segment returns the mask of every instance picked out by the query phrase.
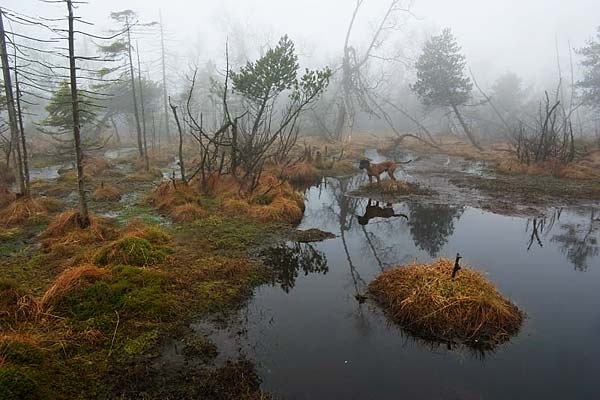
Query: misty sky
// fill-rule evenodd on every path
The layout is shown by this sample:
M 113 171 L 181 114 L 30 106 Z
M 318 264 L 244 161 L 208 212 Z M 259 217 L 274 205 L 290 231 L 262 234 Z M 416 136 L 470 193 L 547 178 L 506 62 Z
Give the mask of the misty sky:
M 568 41 L 575 47 L 580 47 L 595 34 L 596 27 L 600 25 L 600 0 L 506 0 L 498 1 L 464 0 L 415 0 L 411 9 L 418 19 L 412 19 L 405 29 L 404 42 L 407 46 L 420 47 L 427 34 L 437 32 L 444 27 L 451 27 L 468 58 L 469 64 L 484 83 L 488 84 L 499 74 L 510 70 L 516 72 L 532 83 L 538 83 L 553 76 L 556 70 L 556 43 L 558 43 L 565 69 L 568 68 Z M 138 12 L 144 21 L 157 20 L 159 7 L 173 44 L 178 47 L 176 52 L 203 61 L 222 55 L 225 37 L 238 34 L 250 41 L 255 52 L 264 41 L 275 42 L 280 35 L 287 32 L 294 39 L 303 56 L 317 64 L 339 57 L 345 33 L 354 5 L 352 0 L 168 0 L 89 0 L 89 4 L 81 6 L 80 14 L 100 27 L 110 27 L 109 12 L 128 8 Z M 358 18 L 353 44 L 364 44 L 372 27 L 387 4 L 388 0 L 365 0 L 365 6 Z M 48 8 L 59 12 L 60 6 L 41 4 L 35 0 L 2 0 L 5 7 L 33 15 L 46 15 Z

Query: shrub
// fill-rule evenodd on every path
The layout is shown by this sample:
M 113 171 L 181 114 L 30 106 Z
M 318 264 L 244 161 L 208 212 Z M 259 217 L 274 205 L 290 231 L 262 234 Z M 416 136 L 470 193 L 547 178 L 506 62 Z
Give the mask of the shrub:
M 441 259 L 430 265 L 413 265 L 391 269 L 379 275 L 369 286 L 369 292 L 374 298 L 401 327 L 415 335 L 422 338 L 446 342 L 459 342 L 475 347 L 490 348 L 507 340 L 518 332 L 523 320 L 523 314 L 514 304 L 500 295 L 495 287 L 480 273 L 472 269 L 463 267 L 455 278 L 451 278 L 454 262 L 447 259 Z

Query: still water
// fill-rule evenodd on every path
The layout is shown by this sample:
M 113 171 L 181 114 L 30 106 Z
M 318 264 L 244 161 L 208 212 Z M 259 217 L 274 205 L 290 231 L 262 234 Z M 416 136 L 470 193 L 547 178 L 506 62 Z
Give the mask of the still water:
M 315 244 L 290 244 L 267 253 L 266 258 L 278 272 L 272 283 L 259 288 L 243 314 L 244 334 L 238 339 L 244 355 L 256 363 L 265 389 L 283 397 L 293 399 L 592 399 L 600 397 L 600 224 L 598 211 L 554 209 L 535 219 L 497 215 L 477 209 L 421 202 L 390 205 L 345 196 L 359 178 L 332 180 L 306 191 L 307 209 L 300 229 L 317 228 L 335 233 L 338 238 Z M 375 305 L 357 301 L 370 281 L 381 271 L 394 265 L 443 257 L 453 258 L 459 251 L 465 263 L 486 272 L 490 279 L 528 315 L 520 335 L 490 353 L 479 353 L 463 348 L 417 341 L 389 322 Z

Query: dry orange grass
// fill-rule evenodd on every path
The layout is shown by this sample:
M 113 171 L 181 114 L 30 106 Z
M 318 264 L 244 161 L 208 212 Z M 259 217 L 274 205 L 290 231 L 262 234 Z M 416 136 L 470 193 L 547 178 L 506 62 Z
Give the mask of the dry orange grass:
M 207 213 L 199 206 L 193 203 L 185 203 L 185 204 L 174 207 L 170 213 L 170 217 L 176 222 L 191 222 L 201 218 L 205 217 Z
M 37 198 L 27 197 L 18 199 L 8 204 L 0 213 L 0 225 L 7 227 L 11 226 L 22 225 L 30 221 L 38 220 L 47 216 L 49 211 L 48 204 L 45 199 Z
M 84 158 L 84 174 L 91 176 L 97 176 L 102 173 L 113 168 L 112 164 L 107 160 L 103 158 L 93 158 Z
M 162 211 L 167 212 L 173 210 L 175 207 L 198 201 L 199 196 L 197 190 L 194 186 L 186 184 L 180 181 L 175 184 L 171 181 L 163 181 L 147 198 L 147 202 Z
M 282 177 L 288 181 L 297 184 L 301 184 L 317 182 L 321 180 L 321 174 L 316 167 L 309 163 L 305 162 L 301 162 L 287 168 L 284 168 L 282 172 Z
M 245 215 L 263 222 L 277 222 L 295 224 L 299 222 L 302 218 L 304 210 L 304 200 L 302 196 L 292 189 L 289 183 L 280 180 L 272 176 L 267 176 L 262 178 L 260 183 L 252 195 L 246 198 L 236 196 L 224 200 L 222 207 L 223 212 L 233 216 Z
M 36 300 L 31 296 L 22 292 L 17 286 L 16 282 L 0 278 L 0 331 L 5 330 L 4 322 L 8 322 L 10 324 L 19 322 L 21 320 L 27 319 L 38 314 L 39 310 L 39 306 Z
M 110 185 L 105 185 L 103 182 L 100 187 L 95 190 L 92 196 L 92 200 L 100 202 L 107 201 L 119 201 L 121 198 L 121 193 L 119 189 L 114 186 Z
M 45 292 L 39 302 L 40 308 L 45 311 L 48 311 L 52 306 L 56 304 L 67 294 L 75 288 L 86 282 L 91 282 L 102 279 L 110 275 L 110 271 L 93 265 L 84 265 L 77 267 L 68 269 L 64 271 L 57 277 L 49 288 Z
M 90 215 L 90 226 L 85 229 L 81 229 L 79 213 L 75 210 L 70 210 L 57 215 L 51 222 L 44 232 L 40 236 L 42 240 L 42 247 L 50 251 L 57 249 L 68 247 L 73 247 L 100 242 L 113 239 L 117 236 L 117 231 L 112 227 L 103 219 Z
M 491 347 L 507 340 L 518 332 L 523 320 L 523 314 L 513 303 L 503 297 L 497 290 L 480 272 L 464 267 L 460 270 L 455 278 L 451 278 L 454 262 L 448 259 L 441 259 L 430 265 L 417 264 L 391 269 L 378 276 L 369 286 L 369 292 L 374 298 L 387 312 L 390 317 L 406 330 L 419 337 L 432 340 L 463 343 L 475 347 Z

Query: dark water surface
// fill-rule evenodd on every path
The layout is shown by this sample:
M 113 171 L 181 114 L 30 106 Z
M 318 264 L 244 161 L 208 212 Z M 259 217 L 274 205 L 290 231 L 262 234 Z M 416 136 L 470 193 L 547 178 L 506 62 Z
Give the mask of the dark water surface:
M 357 177 L 345 180 L 330 180 L 307 191 L 307 210 L 300 229 L 317 228 L 335 233 L 338 238 L 315 244 L 290 244 L 265 256 L 279 272 L 273 284 L 260 287 L 243 315 L 244 334 L 239 339 L 244 355 L 256 363 L 267 391 L 292 399 L 600 399 L 600 222 L 595 221 L 600 213 L 589 210 L 548 210 L 547 215 L 536 219 L 502 216 L 476 209 L 438 204 L 414 203 L 395 204 L 390 212 L 388 205 L 371 202 L 369 215 L 365 215 L 368 200 L 343 196 L 357 183 Z M 362 304 L 355 297 L 364 293 L 369 282 L 385 268 L 415 260 L 426 261 L 441 257 L 453 258 L 458 251 L 464 256 L 464 262 L 486 272 L 492 281 L 528 315 L 520 334 L 491 353 L 482 354 L 463 348 L 450 348 L 415 340 L 387 321 L 381 311 L 369 301 Z M 371 215 L 389 216 L 397 216 L 368 219 Z

